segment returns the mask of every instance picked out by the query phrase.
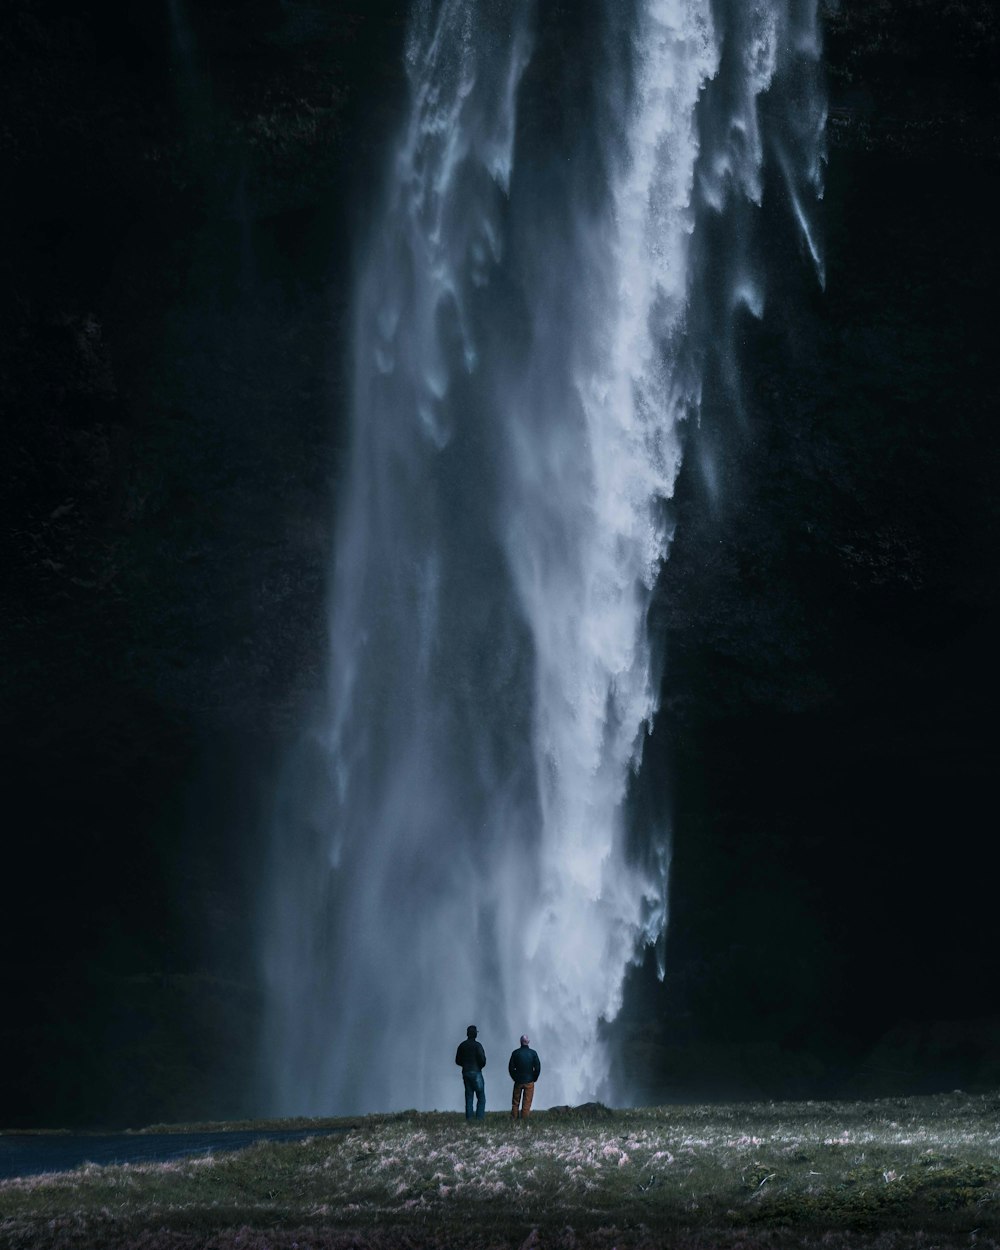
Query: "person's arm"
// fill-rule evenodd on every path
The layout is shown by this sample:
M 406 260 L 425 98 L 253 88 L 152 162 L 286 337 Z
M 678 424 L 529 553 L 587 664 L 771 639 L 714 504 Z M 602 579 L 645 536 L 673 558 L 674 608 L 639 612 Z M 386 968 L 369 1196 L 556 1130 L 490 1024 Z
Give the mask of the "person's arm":
M 462 1066 L 462 1057 L 461 1053 L 462 1047 L 460 1043 L 458 1049 L 457 1047 L 455 1062 L 457 1066 Z
M 514 1060 L 517 1052 L 515 1050 L 511 1055 L 508 1065 L 508 1070 L 510 1078 L 516 1082 L 517 1081 L 514 1065 Z
M 532 1081 L 537 1080 L 540 1074 L 540 1061 L 537 1052 L 533 1052 L 533 1070 Z
M 480 1069 L 484 1069 L 486 1065 L 486 1056 L 482 1044 L 477 1041 L 477 1052 L 480 1065 Z

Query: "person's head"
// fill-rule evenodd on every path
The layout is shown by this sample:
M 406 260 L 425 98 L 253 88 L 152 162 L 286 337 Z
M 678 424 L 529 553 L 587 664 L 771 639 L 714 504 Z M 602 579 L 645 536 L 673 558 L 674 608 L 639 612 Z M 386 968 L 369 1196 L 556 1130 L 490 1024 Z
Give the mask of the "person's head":
M 470 1039 L 476 1039 L 478 1032 L 477 1027 L 473 1025 L 469 1025 L 467 1029 L 467 1037 Z
M 529 1037 L 526 1035 L 521 1035 L 520 1040 L 520 1046 L 528 1046 L 530 1041 Z

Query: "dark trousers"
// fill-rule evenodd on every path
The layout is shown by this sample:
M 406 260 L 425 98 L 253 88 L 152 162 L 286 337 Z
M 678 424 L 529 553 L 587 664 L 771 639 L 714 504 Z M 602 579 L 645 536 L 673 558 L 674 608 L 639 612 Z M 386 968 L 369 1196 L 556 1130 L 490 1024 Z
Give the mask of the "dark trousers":
M 465 1094 L 466 1120 L 473 1119 L 473 1100 L 475 1096 L 476 1105 L 475 1118 L 483 1120 L 485 1113 L 485 1088 L 483 1075 L 481 1070 L 468 1071 L 463 1069 L 463 1078 Z

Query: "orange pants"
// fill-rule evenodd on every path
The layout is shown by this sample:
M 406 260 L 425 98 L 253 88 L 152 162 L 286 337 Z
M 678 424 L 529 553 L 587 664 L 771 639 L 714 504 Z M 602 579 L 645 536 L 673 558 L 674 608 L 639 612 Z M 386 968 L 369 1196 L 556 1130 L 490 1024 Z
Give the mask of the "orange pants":
M 513 1119 L 521 1118 L 525 1119 L 529 1116 L 534 1094 L 534 1082 L 528 1083 L 515 1083 L 513 1088 L 512 1107 L 511 1115 Z

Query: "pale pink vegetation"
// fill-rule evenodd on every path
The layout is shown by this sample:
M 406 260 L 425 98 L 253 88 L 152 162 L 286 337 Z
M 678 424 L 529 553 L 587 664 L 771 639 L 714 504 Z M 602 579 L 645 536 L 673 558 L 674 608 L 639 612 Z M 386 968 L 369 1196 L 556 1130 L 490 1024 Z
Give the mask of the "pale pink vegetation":
M 339 1221 L 359 1221 L 368 1229 L 355 1244 L 324 1229 L 301 1234 L 300 1249 L 355 1245 L 358 1250 L 403 1250 L 404 1235 L 371 1230 L 370 1221 L 389 1211 L 414 1213 L 422 1228 L 432 1228 L 436 1217 L 456 1219 L 464 1201 L 496 1201 L 501 1209 L 528 1212 L 540 1205 L 570 1225 L 574 1209 L 589 1209 L 590 1195 L 644 1193 L 656 1179 L 686 1186 L 683 1208 L 696 1212 L 701 1193 L 691 1190 L 689 1176 L 702 1186 L 726 1173 L 738 1183 L 741 1170 L 760 1167 L 773 1174 L 777 1162 L 801 1150 L 826 1145 L 833 1159 L 861 1159 L 868 1144 L 928 1145 L 927 1154 L 969 1143 L 983 1147 L 983 1134 L 880 1123 L 836 1131 L 829 1118 L 764 1128 L 741 1116 L 713 1131 L 709 1125 L 672 1123 L 668 1117 L 643 1128 L 618 1121 L 601 1128 L 586 1124 L 579 1133 L 541 1118 L 525 1131 L 490 1121 L 484 1131 L 453 1122 L 411 1132 L 409 1125 L 378 1125 L 334 1139 L 313 1139 L 305 1160 L 294 1169 L 298 1177 L 312 1176 L 323 1205 L 311 1207 L 308 1215 Z M 176 1162 L 109 1169 L 90 1167 L 73 1174 L 28 1178 L 0 1186 L 26 1192 L 51 1188 L 55 1202 L 76 1207 L 74 1190 L 101 1184 L 98 1202 L 108 1201 L 107 1219 L 116 1219 L 116 1205 L 103 1185 L 132 1190 L 144 1174 L 205 1181 L 212 1169 L 228 1166 L 225 1158 L 201 1157 Z M 615 1249 L 619 1235 L 605 1230 L 576 1239 L 528 1240 L 540 1250 Z M 210 1243 L 213 1250 L 294 1246 L 282 1233 L 265 1243 L 248 1230 L 245 1242 L 238 1231 L 221 1233 Z M 852 1244 L 850 1233 L 821 1234 L 818 1230 L 793 1243 L 822 1250 L 844 1250 Z M 728 1232 L 725 1250 L 756 1250 L 771 1242 L 761 1233 Z M 915 1232 L 909 1240 L 885 1244 L 884 1250 L 932 1250 Z M 878 1177 L 879 1188 L 904 1178 L 899 1163 L 892 1159 Z M 804 1192 L 822 1192 L 828 1181 L 809 1179 L 818 1173 L 800 1172 Z M 156 1250 L 171 1244 L 147 1233 L 141 1250 Z M 626 1239 L 631 1250 L 647 1247 L 640 1231 Z M 258 1159 L 262 1178 L 274 1156 L 263 1151 Z M 188 1193 L 177 1204 L 164 1203 L 162 1210 L 186 1210 Z M 883 1250 L 876 1235 L 862 1242 L 866 1250 Z M 975 1250 L 995 1250 L 987 1238 L 980 1234 Z M 261 1212 L 274 1211 L 271 1198 L 258 1200 Z M 1000 1140 L 991 1127 L 987 1140 L 996 1148 Z M 477 1250 L 490 1250 L 488 1229 Z M 696 1247 L 680 1233 L 675 1244 Z M 0 1226 L 0 1245 L 12 1229 Z M 766 1194 L 783 1183 L 780 1179 L 765 1187 Z M 739 1131 L 745 1124 L 764 1136 Z M 765 1198 L 755 1192 L 747 1201 Z M 434 1250 L 455 1250 L 443 1244 Z
M 450 1203 L 473 1197 L 492 1198 L 533 1191 L 551 1177 L 556 1189 L 546 1200 L 557 1205 L 571 1204 L 579 1193 L 599 1188 L 603 1172 L 631 1167 L 668 1166 L 674 1162 L 674 1152 L 662 1149 L 663 1132 L 643 1131 L 622 1135 L 612 1129 L 570 1136 L 561 1131 L 550 1133 L 540 1126 L 515 1140 L 499 1141 L 493 1136 L 449 1132 L 444 1140 L 425 1133 L 414 1134 L 403 1150 L 398 1137 L 388 1142 L 373 1135 L 350 1139 L 331 1149 L 330 1158 L 317 1168 L 327 1169 L 337 1160 L 337 1176 L 331 1176 L 331 1198 L 342 1197 L 346 1211 L 368 1188 L 376 1200 L 379 1190 L 408 1209 L 430 1202 Z M 381 1183 L 391 1173 L 394 1182 L 385 1189 Z

